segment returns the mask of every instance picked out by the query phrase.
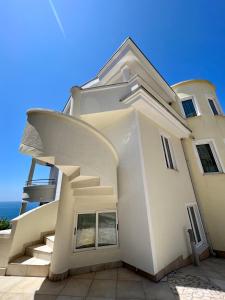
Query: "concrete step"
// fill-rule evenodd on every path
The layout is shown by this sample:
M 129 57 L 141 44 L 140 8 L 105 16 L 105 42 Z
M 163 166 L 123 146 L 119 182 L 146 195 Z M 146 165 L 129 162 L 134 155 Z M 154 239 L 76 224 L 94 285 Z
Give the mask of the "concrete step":
M 53 250 L 48 246 L 44 244 L 38 244 L 31 246 L 27 247 L 25 251 L 26 255 L 35 257 L 36 258 L 42 259 L 50 262 L 51 261 L 51 257 Z
M 71 181 L 71 187 L 74 188 L 79 188 L 95 186 L 99 186 L 100 184 L 100 177 L 96 176 L 79 176 L 77 177 Z
M 16 259 L 10 263 L 9 264 L 6 271 L 6 275 L 15 276 L 45 277 L 49 275 L 49 270 L 50 262 L 45 260 L 33 257 L 27 256 L 23 256 Z
M 74 176 L 75 174 L 75 178 L 77 176 L 79 176 L 80 172 L 80 168 L 79 166 L 75 166 L 67 165 L 56 164 L 55 166 L 62 172 L 66 175 L 69 176 L 70 180 L 74 178 Z
M 69 177 L 70 182 L 71 181 L 75 178 L 80 175 L 80 167 L 77 167 L 74 171 Z
M 49 236 L 45 236 L 44 240 L 46 245 L 53 250 L 54 244 L 55 235 L 47 235 Z
M 94 196 L 99 195 L 97 196 L 113 195 L 113 188 L 110 186 L 92 186 L 92 187 L 74 188 L 73 193 L 74 196 Z

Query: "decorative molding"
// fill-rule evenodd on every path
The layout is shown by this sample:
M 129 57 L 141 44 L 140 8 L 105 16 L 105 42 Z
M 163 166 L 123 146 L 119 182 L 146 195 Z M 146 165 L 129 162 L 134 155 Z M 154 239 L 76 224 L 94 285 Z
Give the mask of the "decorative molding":
M 120 100 L 125 104 L 129 104 L 133 106 L 137 110 L 141 112 L 161 127 L 168 131 L 169 131 L 179 138 L 186 138 L 190 136 L 191 130 L 183 123 L 181 121 L 170 109 L 166 107 L 160 102 L 152 95 L 141 86 L 133 93 L 131 93 L 127 98 Z

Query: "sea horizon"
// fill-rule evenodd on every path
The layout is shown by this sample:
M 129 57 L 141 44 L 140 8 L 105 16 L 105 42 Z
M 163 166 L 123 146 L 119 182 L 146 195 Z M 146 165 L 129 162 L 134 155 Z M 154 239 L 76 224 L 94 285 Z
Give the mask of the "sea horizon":
M 14 201 L 8 200 L 10 201 L 0 201 L 0 218 L 5 218 L 11 220 L 15 218 L 19 215 L 21 203 L 23 201 Z M 29 203 L 28 201 L 27 210 L 27 211 L 31 210 L 39 205 L 39 203 L 37 202 Z

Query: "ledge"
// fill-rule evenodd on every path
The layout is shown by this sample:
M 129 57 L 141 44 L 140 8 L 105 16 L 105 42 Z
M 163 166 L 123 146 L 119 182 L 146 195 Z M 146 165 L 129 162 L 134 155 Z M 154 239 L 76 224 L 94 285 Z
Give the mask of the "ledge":
M 0 239 L 3 238 L 10 238 L 11 233 L 11 229 L 6 229 L 8 230 L 0 230 Z

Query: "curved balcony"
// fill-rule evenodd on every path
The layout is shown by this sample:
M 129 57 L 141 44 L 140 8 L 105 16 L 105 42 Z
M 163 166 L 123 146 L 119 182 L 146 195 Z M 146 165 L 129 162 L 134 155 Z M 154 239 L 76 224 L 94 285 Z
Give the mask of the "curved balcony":
M 22 199 L 26 201 L 33 202 L 50 202 L 54 200 L 55 196 L 56 184 L 56 180 L 54 179 L 35 179 L 37 180 L 33 180 L 27 181 L 23 189 L 23 194 Z

